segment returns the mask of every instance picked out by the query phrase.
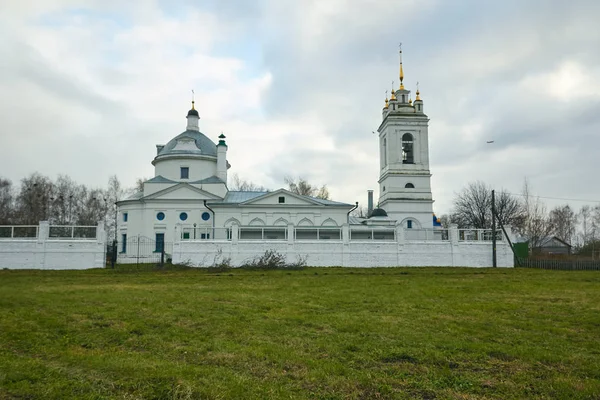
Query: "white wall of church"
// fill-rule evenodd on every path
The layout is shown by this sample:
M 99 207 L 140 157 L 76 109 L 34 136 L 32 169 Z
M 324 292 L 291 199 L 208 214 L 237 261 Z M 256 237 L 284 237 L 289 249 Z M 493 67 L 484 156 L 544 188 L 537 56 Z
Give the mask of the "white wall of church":
M 159 200 L 140 202 L 126 202 L 119 207 L 118 223 L 119 241 L 125 233 L 129 239 L 138 234 L 154 240 L 157 233 L 165 233 L 165 242 L 174 242 L 173 232 L 176 225 L 180 225 L 185 230 L 191 230 L 196 223 L 196 228 L 201 229 L 214 227 L 219 228 L 229 227 L 233 223 L 243 226 L 286 226 L 290 223 L 296 226 L 340 226 L 348 222 L 347 210 L 343 208 L 329 207 L 310 207 L 288 204 L 284 207 L 267 207 L 263 204 L 249 205 L 242 207 L 235 205 L 226 206 L 218 205 L 209 206 L 212 210 L 205 208 L 202 199 L 190 200 L 173 199 L 169 201 Z M 164 213 L 165 217 L 162 221 L 157 219 L 158 212 Z M 187 220 L 181 220 L 181 215 L 184 211 L 187 215 Z M 202 217 L 205 212 L 211 217 L 205 221 Z M 127 221 L 124 221 L 123 213 L 127 213 Z
M 202 200 L 188 201 L 174 200 L 176 201 L 151 201 L 143 203 L 135 202 L 121 205 L 119 209 L 118 222 L 119 241 L 121 241 L 123 233 L 130 239 L 134 236 L 139 235 L 146 238 L 155 239 L 157 233 L 163 233 L 165 236 L 165 242 L 171 242 L 174 240 L 173 231 L 176 224 L 180 224 L 186 227 L 193 227 L 194 222 L 198 228 L 203 227 L 212 227 L 212 214 L 208 209 L 204 207 Z M 210 217 L 207 221 L 202 219 L 202 214 L 206 212 L 210 213 Z M 157 216 L 161 211 L 165 216 L 163 220 L 159 220 Z M 187 218 L 184 222 L 181 218 L 182 213 L 187 213 Z M 123 213 L 127 213 L 127 221 L 124 222 Z
M 168 179 L 180 182 L 190 182 L 208 178 L 212 176 L 216 176 L 217 168 L 216 158 L 213 157 L 202 159 L 193 158 L 189 157 L 184 157 L 157 161 L 155 167 L 155 176 L 160 175 Z M 189 179 L 181 179 L 180 171 L 181 167 L 189 167 Z
M 287 226 L 289 222 L 295 226 L 340 226 L 347 223 L 347 210 L 334 208 L 332 209 L 324 207 L 317 208 L 295 207 L 289 207 L 267 208 L 258 205 L 239 208 L 212 207 L 215 211 L 215 219 L 216 227 L 229 227 L 231 223 L 236 222 L 242 226 Z

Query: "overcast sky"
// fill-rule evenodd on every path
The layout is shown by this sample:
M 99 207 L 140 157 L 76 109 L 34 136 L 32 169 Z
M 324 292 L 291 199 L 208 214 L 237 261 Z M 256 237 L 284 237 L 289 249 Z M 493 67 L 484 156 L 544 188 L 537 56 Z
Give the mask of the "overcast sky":
M 430 119 L 429 137 L 434 209 L 439 215 L 449 211 L 454 193 L 471 181 L 480 180 L 518 194 L 526 176 L 539 196 L 600 200 L 599 158 L 600 150 L 600 1 L 594 0 L 489 0 L 333 0 L 139 1 L 0 0 L 0 130 L 3 142 L 0 160 L 0 175 L 16 182 L 36 170 L 52 178 L 65 173 L 80 183 L 103 188 L 114 173 L 128 187 L 139 177 L 152 177 L 156 144 L 164 144 L 185 129 L 191 89 L 195 89 L 201 131 L 215 141 L 222 130 L 228 138 L 230 173 L 274 189 L 283 186 L 284 175 L 302 176 L 317 184 L 327 184 L 334 200 L 366 203 L 366 189 L 378 189 L 378 137 L 372 133 L 380 123 L 384 96 L 398 72 L 398 42 L 403 42 L 405 85 L 412 91 L 419 80 L 425 111 Z

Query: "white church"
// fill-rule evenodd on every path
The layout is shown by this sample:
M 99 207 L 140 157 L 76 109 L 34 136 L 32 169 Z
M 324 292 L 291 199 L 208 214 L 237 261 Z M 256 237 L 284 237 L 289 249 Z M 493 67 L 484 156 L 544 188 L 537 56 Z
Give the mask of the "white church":
M 443 230 L 433 214 L 433 202 L 430 181 L 428 138 L 428 120 L 418 88 L 413 103 L 410 91 L 405 88 L 403 65 L 400 57 L 400 85 L 385 102 L 379 133 L 380 163 L 378 208 L 373 209 L 372 191 L 368 191 L 368 219 L 349 216 L 357 205 L 299 195 L 284 189 L 272 191 L 229 191 L 227 185 L 228 171 L 231 166 L 227 157 L 226 137 L 221 133 L 216 143 L 200 131 L 200 116 L 193 103 L 188 113 L 186 129 L 164 145 L 157 145 L 154 159 L 155 177 L 143 183 L 143 190 L 118 203 L 119 262 L 139 262 L 139 250 L 132 249 L 131 239 L 147 238 L 155 242 L 155 251 L 165 250 L 174 262 L 186 262 L 200 266 L 209 264 L 216 255 L 225 255 L 238 264 L 267 250 L 279 251 L 289 257 L 304 256 L 309 265 L 345 266 L 442 265 L 487 264 L 486 255 L 480 255 L 467 262 L 452 245 L 460 245 L 458 229 Z M 508 256 L 505 266 L 513 266 Z M 411 252 L 409 247 L 421 243 Z M 463 243 L 471 240 L 463 235 Z

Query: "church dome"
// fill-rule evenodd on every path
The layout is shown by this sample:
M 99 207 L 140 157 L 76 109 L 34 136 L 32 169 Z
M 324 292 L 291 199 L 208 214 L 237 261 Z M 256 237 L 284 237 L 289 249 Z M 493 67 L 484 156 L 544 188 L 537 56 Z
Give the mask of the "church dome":
M 201 132 L 194 130 L 187 130 L 171 140 L 158 151 L 155 161 L 172 156 L 183 156 L 187 155 L 192 156 L 198 156 L 217 157 L 217 151 L 215 143 Z
M 375 208 L 372 212 L 370 218 L 373 217 L 386 217 L 388 216 L 386 211 L 384 209 L 380 208 Z
M 199 117 L 199 115 L 198 111 L 194 109 L 190 109 L 188 112 L 187 116 L 189 117 L 190 116 L 194 116 Z

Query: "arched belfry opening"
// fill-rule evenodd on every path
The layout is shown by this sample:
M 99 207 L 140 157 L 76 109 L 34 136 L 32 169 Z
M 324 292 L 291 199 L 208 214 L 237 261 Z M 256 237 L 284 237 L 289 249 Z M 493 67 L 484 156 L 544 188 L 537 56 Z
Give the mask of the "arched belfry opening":
M 403 164 L 414 164 L 414 141 L 413 136 L 409 133 L 405 133 L 402 137 L 402 156 Z

